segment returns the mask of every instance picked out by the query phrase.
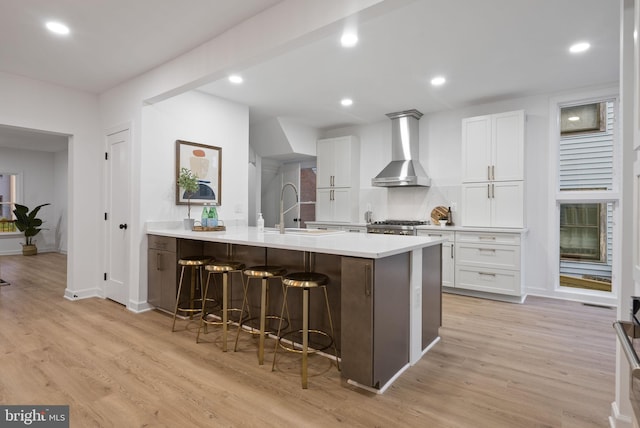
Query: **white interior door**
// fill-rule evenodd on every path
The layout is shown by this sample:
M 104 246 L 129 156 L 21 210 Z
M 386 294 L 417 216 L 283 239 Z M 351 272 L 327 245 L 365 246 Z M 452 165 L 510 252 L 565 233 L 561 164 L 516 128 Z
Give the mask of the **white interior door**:
M 125 305 L 127 305 L 129 298 L 129 242 L 130 238 L 129 219 L 130 208 L 129 189 L 129 129 L 107 135 L 107 176 L 106 231 L 106 237 L 107 247 L 106 251 L 105 286 L 105 297 Z

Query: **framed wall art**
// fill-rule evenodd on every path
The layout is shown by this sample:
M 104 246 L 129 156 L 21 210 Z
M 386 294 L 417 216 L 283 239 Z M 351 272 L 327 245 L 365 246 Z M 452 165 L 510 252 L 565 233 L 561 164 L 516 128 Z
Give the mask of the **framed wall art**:
M 190 203 L 197 205 L 212 204 L 217 205 L 221 205 L 221 180 L 222 148 L 218 147 L 180 140 L 176 140 L 176 166 L 175 177 L 177 183 L 178 178 L 181 168 L 188 168 L 198 179 L 199 185 L 199 189 L 197 193 L 191 196 Z M 187 195 L 185 195 L 183 190 L 176 186 L 176 205 L 187 205 Z

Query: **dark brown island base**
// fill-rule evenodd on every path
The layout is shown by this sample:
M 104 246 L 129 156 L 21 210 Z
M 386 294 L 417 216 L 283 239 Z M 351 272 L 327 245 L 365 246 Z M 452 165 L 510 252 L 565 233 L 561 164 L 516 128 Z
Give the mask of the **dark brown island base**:
M 438 341 L 441 322 L 441 253 L 442 239 L 416 236 L 394 236 L 308 229 L 289 230 L 283 235 L 272 229 L 261 232 L 252 227 L 237 227 L 218 232 L 202 232 L 183 230 L 175 223 L 149 223 L 147 227 L 148 243 L 148 303 L 159 309 L 174 312 L 178 277 L 177 260 L 184 256 L 205 255 L 224 260 L 230 256 L 246 265 L 279 265 L 289 272 L 311 270 L 329 276 L 328 293 L 341 368 L 341 376 L 349 383 L 381 394 L 402 372 L 415 363 Z M 312 328 L 330 331 L 323 298 L 311 295 L 310 322 Z M 301 293 L 291 293 L 287 299 L 293 329 L 301 328 Z M 230 307 L 241 308 L 243 294 L 241 277 L 231 275 Z M 269 289 L 269 313 L 279 313 L 282 303 L 282 289 L 275 279 Z M 249 301 L 253 313 L 259 313 L 260 286 L 250 286 Z

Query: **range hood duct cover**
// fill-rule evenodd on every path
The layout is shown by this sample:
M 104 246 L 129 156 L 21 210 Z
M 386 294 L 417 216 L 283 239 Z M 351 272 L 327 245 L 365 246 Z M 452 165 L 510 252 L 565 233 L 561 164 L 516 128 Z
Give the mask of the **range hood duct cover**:
M 431 180 L 419 162 L 419 133 L 418 120 L 424 115 L 416 110 L 410 110 L 399 112 L 386 114 L 392 121 L 392 160 L 376 177 L 372 179 L 372 186 L 383 187 L 427 187 L 431 185 Z

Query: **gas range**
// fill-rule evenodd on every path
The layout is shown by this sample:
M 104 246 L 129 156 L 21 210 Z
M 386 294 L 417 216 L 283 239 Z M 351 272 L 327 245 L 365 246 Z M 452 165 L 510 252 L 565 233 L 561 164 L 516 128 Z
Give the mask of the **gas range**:
M 386 220 L 384 221 L 377 221 L 367 225 L 367 232 L 370 233 L 384 234 L 403 235 L 416 235 L 417 231 L 416 226 L 431 224 L 427 221 L 407 220 Z

